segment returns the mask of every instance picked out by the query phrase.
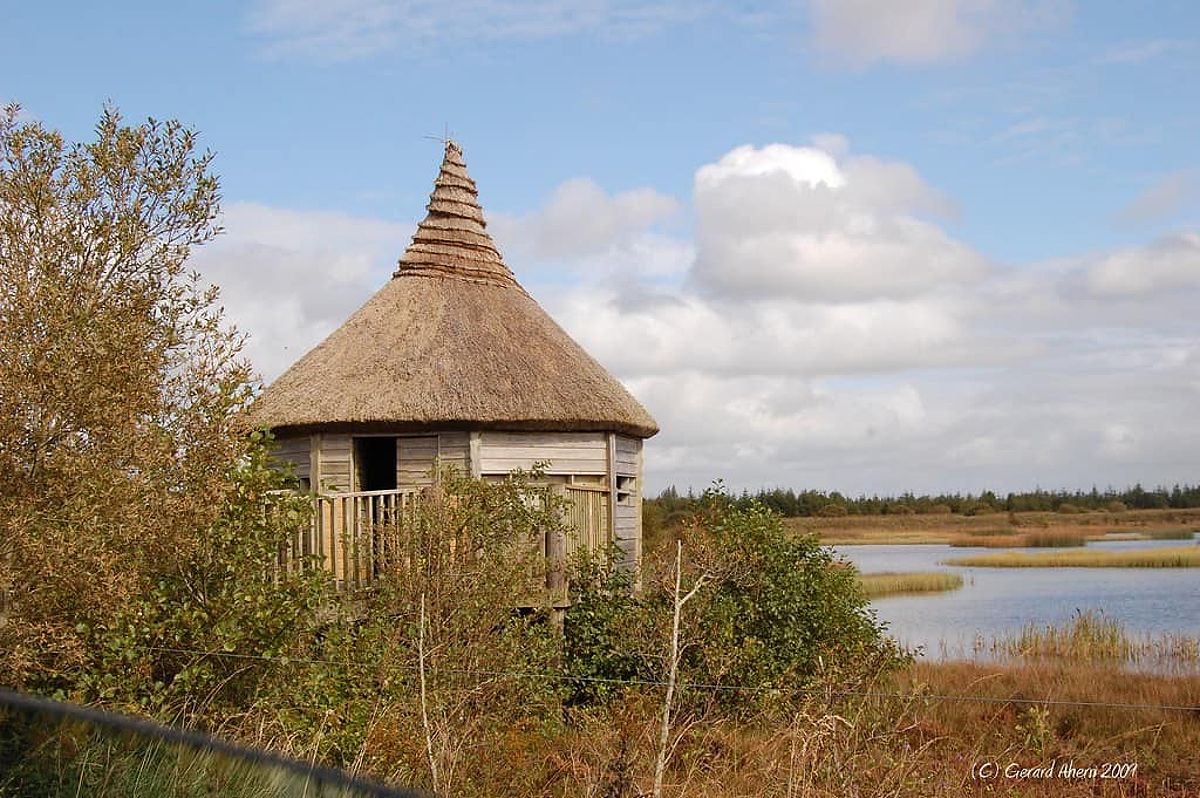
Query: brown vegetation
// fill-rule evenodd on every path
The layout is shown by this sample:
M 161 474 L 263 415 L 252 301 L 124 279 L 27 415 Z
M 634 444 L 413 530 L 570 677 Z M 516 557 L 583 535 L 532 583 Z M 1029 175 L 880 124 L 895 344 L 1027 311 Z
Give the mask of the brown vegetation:
M 962 577 L 957 574 L 945 571 L 911 572 L 903 573 L 891 572 L 865 573 L 859 574 L 859 581 L 868 597 L 875 598 L 892 595 L 950 591 L 960 588 L 963 583 Z
M 785 524 L 794 534 L 816 534 L 823 544 L 835 545 L 914 543 L 995 546 L 995 541 L 983 539 L 1012 536 L 1004 547 L 1021 546 L 1016 537 L 1035 533 L 1066 538 L 1099 539 L 1121 536 L 1129 539 L 1162 538 L 1166 536 L 1190 537 L 1200 525 L 1200 510 L 1169 510 L 1125 510 L 1114 512 L 1087 512 L 1076 514 L 1061 514 L 1053 512 L 995 513 L 974 515 L 896 514 L 872 516 L 845 516 L 836 518 L 798 517 L 785 519 Z
M 944 564 L 959 566 L 1024 568 L 1029 567 L 1109 567 L 1132 568 L 1165 568 L 1200 567 L 1200 546 L 1177 546 L 1116 551 L 1106 550 L 1079 550 L 1044 552 L 1033 554 L 1020 551 L 1009 551 L 952 558 Z

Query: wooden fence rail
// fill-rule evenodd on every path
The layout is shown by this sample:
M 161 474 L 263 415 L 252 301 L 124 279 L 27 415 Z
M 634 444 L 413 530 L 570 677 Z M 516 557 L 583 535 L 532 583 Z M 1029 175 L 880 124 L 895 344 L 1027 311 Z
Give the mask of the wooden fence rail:
M 390 558 L 400 554 L 395 548 L 396 532 L 413 519 L 422 493 L 421 487 L 391 490 L 347 492 L 315 495 L 312 523 L 300 531 L 279 549 L 276 565 L 281 573 L 290 573 L 309 567 L 321 567 L 329 572 L 339 590 L 355 591 L 366 587 L 388 569 Z M 565 486 L 567 533 L 556 535 L 548 531 L 539 548 L 546 558 L 546 587 L 556 596 L 552 601 L 557 604 L 565 601 L 565 583 L 563 577 L 567 560 L 578 550 L 589 549 L 605 557 L 610 540 L 608 490 L 588 487 Z
M 379 533 L 382 528 L 401 526 L 415 511 L 421 489 L 412 488 L 393 490 L 347 492 L 313 496 L 314 507 L 312 522 L 279 551 L 278 566 L 288 572 L 307 567 L 316 560 L 331 574 L 337 587 L 344 590 L 360 589 L 373 581 L 387 568 L 389 554 L 388 537 Z

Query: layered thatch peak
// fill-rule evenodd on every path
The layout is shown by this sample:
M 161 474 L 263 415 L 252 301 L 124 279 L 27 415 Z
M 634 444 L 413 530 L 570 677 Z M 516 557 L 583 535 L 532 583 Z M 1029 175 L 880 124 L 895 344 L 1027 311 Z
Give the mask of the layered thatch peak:
M 461 149 L 456 142 L 447 141 L 443 162 L 427 207 L 428 214 L 418 227 L 410 245 L 400 260 L 394 276 L 440 276 L 496 285 L 517 286 L 516 278 L 504 263 L 498 250 L 488 233 L 474 182 L 468 175 Z
M 253 423 L 280 431 L 329 429 L 377 431 L 442 427 L 621 432 L 647 438 L 659 430 L 652 417 L 608 372 L 571 339 L 519 285 L 488 234 L 476 191 L 458 145 L 449 141 L 427 211 L 391 280 L 330 336 L 291 367 L 263 392 L 250 412 Z

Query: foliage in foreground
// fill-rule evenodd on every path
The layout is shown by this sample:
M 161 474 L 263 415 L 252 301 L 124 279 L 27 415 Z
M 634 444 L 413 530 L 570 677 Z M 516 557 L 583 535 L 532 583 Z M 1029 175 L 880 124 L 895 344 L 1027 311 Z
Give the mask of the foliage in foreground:
M 702 584 L 687 607 L 681 635 L 684 645 L 681 676 L 685 684 L 713 686 L 717 689 L 692 693 L 696 701 L 743 708 L 772 701 L 836 673 L 848 678 L 885 671 L 898 665 L 904 658 L 873 615 L 853 571 L 837 565 L 831 550 L 818 544 L 814 538 L 789 536 L 776 514 L 758 504 L 741 505 L 719 490 L 707 492 L 703 508 L 683 524 L 684 585 Z M 569 675 L 586 679 L 575 684 L 574 700 L 586 702 L 614 692 L 620 687 L 606 680 L 664 681 L 666 669 L 663 641 L 668 639 L 672 600 L 673 560 L 663 559 L 674 547 L 662 546 L 647 561 L 642 594 L 633 599 L 620 573 L 606 583 L 587 570 L 574 580 L 573 606 L 567 617 L 566 665 Z
M 71 145 L 37 122 L 18 124 L 15 106 L 0 112 L 0 376 L 0 672 L 4 684 L 46 694 L 115 702 L 147 713 L 248 689 L 239 674 L 215 661 L 196 662 L 150 647 L 269 652 L 283 645 L 312 603 L 313 584 L 287 581 L 268 596 L 262 580 L 266 552 L 305 519 L 271 492 L 285 483 L 266 466 L 265 441 L 248 435 L 239 418 L 253 392 L 249 371 L 239 355 L 242 338 L 224 324 L 216 292 L 186 268 L 191 250 L 218 234 L 219 195 L 209 153 L 198 152 L 195 133 L 175 122 L 125 126 L 115 109 L 102 112 L 93 142 Z

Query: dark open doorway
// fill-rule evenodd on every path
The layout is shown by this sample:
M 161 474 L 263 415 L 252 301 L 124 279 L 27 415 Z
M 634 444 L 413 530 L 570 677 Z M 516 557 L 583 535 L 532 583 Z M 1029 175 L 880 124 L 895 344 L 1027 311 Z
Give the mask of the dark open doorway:
M 357 489 L 361 491 L 392 490 L 397 489 L 397 442 L 395 437 L 361 437 L 354 439 L 354 452 L 357 475 Z

